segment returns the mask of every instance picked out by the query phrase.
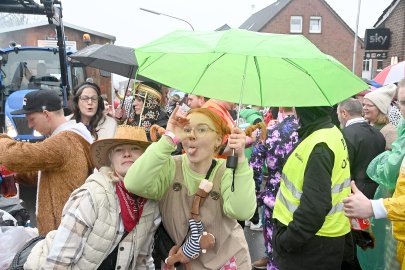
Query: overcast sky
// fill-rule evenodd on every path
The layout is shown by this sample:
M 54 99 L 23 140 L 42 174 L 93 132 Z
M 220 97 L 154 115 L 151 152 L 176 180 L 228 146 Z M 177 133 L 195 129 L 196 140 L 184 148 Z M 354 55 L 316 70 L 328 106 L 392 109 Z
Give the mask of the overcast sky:
M 235 28 L 239 27 L 251 14 L 271 4 L 275 0 L 157 0 L 124 0 L 106 1 L 84 0 L 62 0 L 64 21 L 110 35 L 116 36 L 116 44 L 131 47 L 138 47 L 169 32 L 180 29 L 191 29 L 187 23 L 164 16 L 160 16 L 144 12 L 138 9 L 141 7 L 157 11 L 181 18 L 192 24 L 195 30 L 213 30 L 225 24 Z M 372 28 L 375 22 L 392 0 L 362 0 L 361 5 L 358 36 L 363 37 L 366 28 Z M 353 30 L 355 30 L 358 0 L 326 0 L 329 4 Z

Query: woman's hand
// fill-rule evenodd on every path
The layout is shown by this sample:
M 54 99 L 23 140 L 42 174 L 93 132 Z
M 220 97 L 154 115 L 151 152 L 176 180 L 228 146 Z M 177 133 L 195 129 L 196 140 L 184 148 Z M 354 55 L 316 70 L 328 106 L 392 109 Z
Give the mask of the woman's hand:
M 189 124 L 189 120 L 183 115 L 179 113 L 179 105 L 176 105 L 176 106 L 169 119 L 166 128 L 167 131 L 170 131 L 181 141 L 183 137 L 183 130 L 185 126 Z
M 228 145 L 230 149 L 234 149 L 235 153 L 238 157 L 238 161 L 239 163 L 244 161 L 245 159 L 244 149 L 245 149 L 246 136 L 244 131 L 237 127 L 234 127 L 229 137 L 228 141 Z

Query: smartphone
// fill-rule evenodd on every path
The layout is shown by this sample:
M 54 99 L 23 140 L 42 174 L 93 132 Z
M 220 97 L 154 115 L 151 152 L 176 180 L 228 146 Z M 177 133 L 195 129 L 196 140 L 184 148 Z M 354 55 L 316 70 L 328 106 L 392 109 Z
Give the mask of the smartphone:
M 185 117 L 190 109 L 192 109 L 189 106 L 184 103 L 180 106 L 180 107 L 178 111 L 177 112 L 178 115 L 181 116 Z

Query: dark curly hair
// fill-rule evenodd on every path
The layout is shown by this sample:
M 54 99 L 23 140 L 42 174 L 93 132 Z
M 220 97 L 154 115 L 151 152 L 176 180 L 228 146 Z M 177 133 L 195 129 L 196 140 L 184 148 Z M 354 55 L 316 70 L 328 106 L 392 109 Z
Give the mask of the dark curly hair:
M 100 88 L 97 84 L 89 82 L 84 82 L 75 89 L 74 94 L 72 107 L 73 109 L 73 119 L 75 119 L 77 123 L 81 122 L 81 113 L 78 104 L 80 96 L 85 88 L 91 88 L 96 91 L 98 98 L 97 105 L 98 103 L 96 114 L 92 117 L 88 126 L 87 127 L 95 140 L 99 139 L 97 134 L 98 130 L 96 130 L 97 126 L 105 121 L 105 117 L 103 112 L 104 110 L 104 102 L 101 96 L 101 92 Z

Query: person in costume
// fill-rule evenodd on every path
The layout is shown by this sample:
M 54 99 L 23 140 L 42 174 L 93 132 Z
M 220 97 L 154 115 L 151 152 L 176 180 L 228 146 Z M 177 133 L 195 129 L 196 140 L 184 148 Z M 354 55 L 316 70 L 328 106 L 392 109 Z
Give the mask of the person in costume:
M 151 255 L 153 243 L 153 236 L 157 227 L 160 223 L 159 209 L 156 201 L 133 195 L 127 191 L 123 183 L 123 179 L 128 169 L 143 153 L 150 144 L 147 140 L 144 128 L 126 126 L 119 126 L 114 138 L 99 140 L 91 145 L 91 155 L 93 162 L 99 171 L 89 176 L 84 184 L 73 192 L 64 208 L 61 223 L 58 229 L 47 234 L 46 238 L 35 245 L 31 251 L 23 269 L 155 269 Z
M 183 241 L 188 235 L 190 215 L 193 199 L 203 178 L 213 183 L 213 187 L 199 211 L 204 229 L 215 237 L 215 246 L 189 262 L 192 269 L 230 269 L 236 265 L 238 269 L 251 269 L 250 256 L 247 243 L 242 229 L 236 220 L 247 220 L 253 216 L 256 206 L 255 185 L 253 179 L 253 171 L 248 165 L 244 152 L 246 136 L 242 130 L 236 127 L 231 131 L 218 114 L 206 108 L 192 109 L 184 116 L 178 113 L 178 105 L 169 119 L 166 130 L 158 142 L 152 144 L 130 169 L 124 179 L 125 186 L 130 192 L 149 199 L 159 200 L 159 206 L 162 216 L 163 225 L 176 245 L 182 246 Z M 230 134 L 227 145 L 234 150 L 238 156 L 238 166 L 234 171 L 225 167 L 225 160 L 213 158 L 220 150 L 226 134 Z M 186 154 L 175 156 L 170 156 L 180 141 Z

